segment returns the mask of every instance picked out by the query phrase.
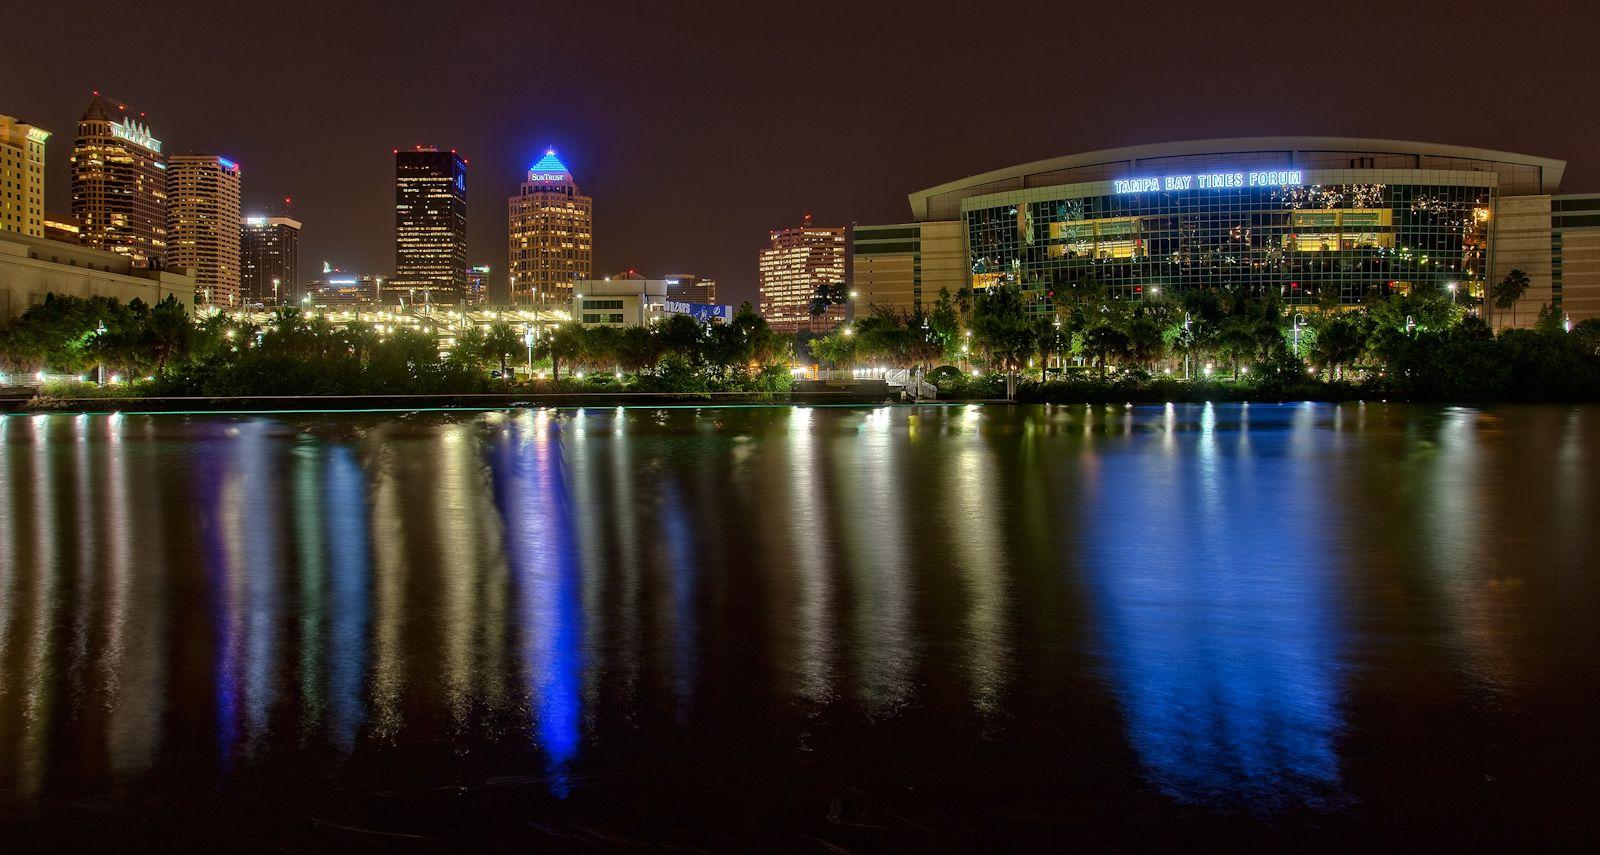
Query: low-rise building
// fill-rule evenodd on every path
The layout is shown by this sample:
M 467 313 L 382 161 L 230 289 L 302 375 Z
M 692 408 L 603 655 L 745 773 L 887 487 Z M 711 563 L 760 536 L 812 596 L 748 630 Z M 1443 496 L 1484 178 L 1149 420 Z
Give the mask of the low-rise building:
M 607 326 L 620 327 L 646 324 L 664 314 L 669 286 L 667 280 L 653 280 L 638 278 L 581 280 L 574 283 L 572 318 L 585 326 Z
M 322 307 L 357 306 L 376 306 L 384 299 L 385 277 L 353 273 L 324 265 L 324 270 L 319 278 L 308 282 L 301 300 L 303 304 Z M 390 300 L 391 305 L 397 301 Z
M 34 305 L 42 304 L 48 294 L 83 298 L 104 297 L 127 303 L 137 298 L 150 306 L 171 295 L 188 308 L 194 304 L 195 279 L 181 272 L 140 267 L 127 255 L 16 233 L 0 233 L 0 323 L 9 322 Z

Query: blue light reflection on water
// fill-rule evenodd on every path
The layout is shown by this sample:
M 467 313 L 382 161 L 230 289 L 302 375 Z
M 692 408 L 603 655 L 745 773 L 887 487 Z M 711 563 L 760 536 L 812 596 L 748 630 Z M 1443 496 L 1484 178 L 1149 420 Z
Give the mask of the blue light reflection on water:
M 1324 460 L 1305 434 L 1319 429 L 1306 413 L 1283 408 L 1207 407 L 1198 420 L 1199 430 L 1132 435 L 1122 444 L 1108 444 L 1086 476 L 1078 512 L 1085 538 L 1082 557 L 1109 681 L 1125 715 L 1128 738 L 1149 780 L 1163 793 L 1182 802 L 1269 811 L 1301 804 L 1331 805 L 1342 801 L 1337 743 L 1343 724 L 1343 635 L 1339 598 L 1335 585 L 1337 511 L 1320 486 Z
M 534 736 L 545 755 L 550 792 L 563 799 L 570 793 L 569 762 L 576 756 L 581 737 L 582 604 L 579 573 L 580 563 L 573 531 L 572 506 L 561 453 L 561 426 L 542 410 L 510 422 L 493 444 L 495 490 L 506 538 L 505 550 L 514 590 Z
M 330 592 L 332 625 L 329 642 L 328 672 L 331 742 L 346 752 L 352 749 L 366 714 L 364 696 L 370 614 L 371 572 L 367 512 L 366 475 L 350 448 L 336 447 L 327 452 L 325 484 L 328 541 L 331 564 Z

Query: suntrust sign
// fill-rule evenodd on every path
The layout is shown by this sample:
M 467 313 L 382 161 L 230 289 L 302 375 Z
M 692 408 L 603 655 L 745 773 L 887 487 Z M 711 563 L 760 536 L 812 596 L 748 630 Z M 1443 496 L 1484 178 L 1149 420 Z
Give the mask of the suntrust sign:
M 1301 170 L 1267 170 L 1243 172 L 1217 172 L 1144 178 L 1116 179 L 1112 181 L 1115 194 L 1169 191 L 1180 191 L 1194 189 L 1222 189 L 1244 187 L 1264 187 L 1301 186 L 1303 182 Z

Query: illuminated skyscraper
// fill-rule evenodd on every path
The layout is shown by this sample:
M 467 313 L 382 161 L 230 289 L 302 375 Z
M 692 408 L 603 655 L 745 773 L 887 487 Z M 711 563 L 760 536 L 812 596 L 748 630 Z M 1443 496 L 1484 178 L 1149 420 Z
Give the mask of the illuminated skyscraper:
M 843 285 L 845 275 L 845 228 L 818 227 L 811 225 L 811 217 L 807 214 L 801 227 L 774 230 L 770 232 L 771 247 L 760 251 L 759 266 L 761 314 L 776 331 L 827 330 L 844 319 L 843 306 L 831 306 L 823 315 L 813 318 L 809 310 L 812 300 L 823 286 Z
M 509 198 L 509 277 L 512 303 L 519 305 L 564 305 L 573 298 L 573 282 L 593 278 L 592 221 L 592 198 L 580 194 L 572 176 L 553 149 L 548 149 L 542 158 L 530 168 L 518 195 Z
M 241 260 L 243 299 L 248 303 L 269 305 L 290 303 L 300 298 L 298 274 L 298 242 L 302 222 L 285 216 L 246 216 L 241 225 Z
M 456 303 L 464 298 L 468 282 L 466 243 L 466 161 L 455 152 L 420 146 L 410 150 L 395 150 L 396 182 L 396 254 L 395 275 L 387 287 L 414 303 Z
M 9 116 L 0 115 L 0 182 L 4 187 L 4 195 L 0 199 L 0 231 L 15 232 L 34 237 L 45 237 L 44 180 L 44 165 L 45 145 L 50 133 Z
M 489 278 L 493 269 L 488 265 L 476 265 L 470 268 L 468 278 L 468 285 L 464 301 L 468 305 L 483 305 L 489 302 L 488 292 Z
M 167 249 L 165 265 L 169 268 L 187 268 L 194 272 L 196 296 L 204 304 L 228 307 L 241 305 L 240 221 L 241 179 L 239 166 L 229 159 L 214 155 L 189 154 L 171 156 L 168 161 Z
M 669 299 L 673 301 L 702 304 L 717 304 L 717 288 L 715 280 L 684 273 L 671 273 L 665 277 L 669 287 Z
M 109 106 L 99 93 L 95 92 L 79 124 L 71 158 L 72 213 L 82 228 L 82 242 L 87 246 L 112 251 L 129 257 L 135 267 L 159 267 L 164 259 L 167 243 L 167 183 L 166 164 L 161 153 L 161 141 L 153 136 L 142 113 L 135 113 L 122 103 Z

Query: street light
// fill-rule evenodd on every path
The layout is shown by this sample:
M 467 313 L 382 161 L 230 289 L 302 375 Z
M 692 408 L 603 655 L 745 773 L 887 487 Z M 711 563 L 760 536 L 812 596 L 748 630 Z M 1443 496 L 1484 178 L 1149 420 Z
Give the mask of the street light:
M 1300 331 L 1306 324 L 1306 319 L 1302 313 L 1295 313 L 1293 320 L 1294 351 L 1296 358 L 1300 357 Z
M 531 325 L 525 325 L 524 342 L 527 349 L 527 369 L 531 377 L 533 372 L 532 365 L 532 355 L 534 340 L 533 330 Z

